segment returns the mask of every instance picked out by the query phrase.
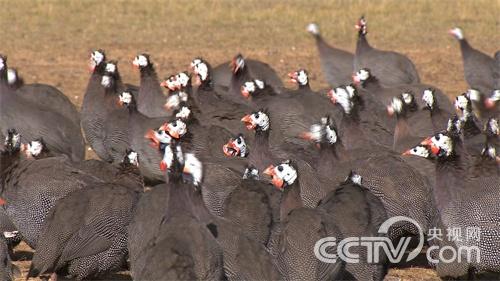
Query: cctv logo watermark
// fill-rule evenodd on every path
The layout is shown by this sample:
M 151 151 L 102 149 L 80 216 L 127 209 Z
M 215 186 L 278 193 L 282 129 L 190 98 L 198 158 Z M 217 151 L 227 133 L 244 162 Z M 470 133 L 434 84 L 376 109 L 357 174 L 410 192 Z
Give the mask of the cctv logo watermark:
M 321 261 L 327 263 L 335 263 L 339 258 L 347 263 L 360 263 L 360 257 L 358 253 L 352 253 L 351 248 L 362 248 L 366 249 L 366 261 L 362 262 L 373 263 L 380 263 L 381 252 L 385 255 L 390 263 L 397 263 L 401 262 L 411 239 L 410 237 L 404 237 L 400 239 L 398 244 L 394 245 L 392 241 L 387 237 L 350 237 L 343 239 L 337 243 L 336 237 L 326 237 L 317 241 L 314 248 L 314 255 Z M 431 256 L 438 256 L 440 261 L 446 263 L 452 262 L 458 259 L 458 263 L 464 258 L 468 261 L 476 260 L 479 263 L 479 248 L 476 246 L 461 246 L 456 248 L 448 246 L 441 248 L 435 245 L 428 249 L 426 255 L 429 261 L 433 263 L 439 262 Z M 396 216 L 385 221 L 380 227 L 378 231 L 382 236 L 386 236 L 390 227 L 396 223 L 401 222 L 412 223 L 418 230 L 419 242 L 416 248 L 411 251 L 406 258 L 407 262 L 416 258 L 420 253 L 424 245 L 424 234 L 422 229 L 416 221 L 410 218 L 402 216 Z M 327 251 L 336 247 L 336 253 Z M 466 258 L 462 255 L 466 252 Z M 436 229 L 432 229 L 435 233 Z

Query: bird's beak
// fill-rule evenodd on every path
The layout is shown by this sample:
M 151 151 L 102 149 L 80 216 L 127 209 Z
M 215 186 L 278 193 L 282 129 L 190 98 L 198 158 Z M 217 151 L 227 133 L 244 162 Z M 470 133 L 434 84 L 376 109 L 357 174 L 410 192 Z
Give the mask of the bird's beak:
M 160 170 L 163 171 L 167 170 L 168 168 L 168 166 L 166 162 L 162 160 L 160 163 Z
M 271 165 L 269 167 L 265 169 L 264 174 L 271 176 L 273 185 L 277 188 L 281 190 L 283 190 L 284 181 L 276 176 L 275 172 L 274 171 L 274 167 L 275 166 Z
M 391 106 L 387 106 L 387 112 L 390 117 L 391 117 L 394 115 L 394 111 L 395 112 L 393 107 Z
M 358 76 L 354 74 L 352 75 L 352 79 L 354 83 L 355 85 L 356 83 L 356 85 L 360 83 L 361 81 L 358 77 Z
M 485 107 L 488 109 L 493 109 L 495 107 L 496 103 L 492 98 L 488 98 L 483 102 L 485 103 Z
M 329 94 L 327 94 L 333 104 L 336 104 L 337 102 L 336 94 L 335 93 L 334 89 L 332 89 L 327 93 Z
M 89 72 L 92 73 L 94 72 L 96 67 L 95 62 L 91 59 L 89 63 Z
M 184 166 L 183 169 L 183 173 L 186 174 L 191 174 L 191 172 L 188 166 Z
M 291 72 L 289 73 L 288 74 L 289 79 L 290 77 L 290 82 L 295 83 L 297 83 L 297 76 L 296 72 Z
M 236 61 L 236 59 L 233 59 L 230 63 L 229 65 L 233 73 L 236 73 L 238 71 L 238 67 Z
M 304 132 L 300 134 L 299 137 L 306 140 L 310 140 L 308 141 L 312 140 L 312 134 L 309 132 Z
M 430 146 L 432 145 L 431 137 L 429 137 L 425 139 L 419 144 L 423 145 Z
M 401 154 L 403 156 L 407 156 L 411 155 L 411 149 L 410 149 L 406 151 Z
M 250 94 L 248 90 L 246 90 L 246 89 L 243 85 L 241 88 L 241 93 L 244 97 L 248 99 L 250 96 Z
M 232 157 L 235 156 L 239 154 L 240 150 L 234 143 L 234 141 L 235 140 L 231 139 L 223 146 L 223 150 L 224 154 L 228 157 Z
M 249 130 L 251 130 L 255 128 L 255 125 L 253 123 L 250 115 L 246 115 L 240 120 L 245 123 L 246 128 Z
M 5 205 L 7 202 L 2 198 L 0 198 L 0 205 Z

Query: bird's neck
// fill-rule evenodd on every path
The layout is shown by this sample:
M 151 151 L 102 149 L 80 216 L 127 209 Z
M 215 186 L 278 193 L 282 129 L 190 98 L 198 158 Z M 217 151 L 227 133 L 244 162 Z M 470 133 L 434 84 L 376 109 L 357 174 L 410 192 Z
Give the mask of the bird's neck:
M 398 151 L 399 151 L 399 145 L 405 141 L 407 139 L 411 137 L 410 129 L 409 125 L 407 121 L 407 117 L 403 115 L 397 117 L 396 128 L 395 126 L 394 135 L 393 150 Z
M 457 198 L 461 194 L 465 191 L 466 172 L 463 166 L 461 156 L 456 154 L 444 159 L 438 159 L 436 165 L 436 184 L 434 189 L 433 187 L 433 193 L 438 209 L 443 210 Z
M 292 185 L 285 187 L 282 197 L 280 205 L 280 217 L 282 222 L 285 220 L 289 213 L 295 209 L 299 208 L 304 207 L 301 197 L 300 184 L 297 178 Z
M 363 52 L 371 50 L 372 48 L 368 41 L 366 37 L 366 34 L 359 33 L 357 42 L 356 51 L 356 55 L 358 55 Z
M 332 146 L 333 145 L 320 144 L 320 153 L 316 169 L 319 174 L 328 175 L 335 171 L 339 164 L 344 161 L 348 159 L 348 152 L 346 151 L 344 146 L 340 140 Z

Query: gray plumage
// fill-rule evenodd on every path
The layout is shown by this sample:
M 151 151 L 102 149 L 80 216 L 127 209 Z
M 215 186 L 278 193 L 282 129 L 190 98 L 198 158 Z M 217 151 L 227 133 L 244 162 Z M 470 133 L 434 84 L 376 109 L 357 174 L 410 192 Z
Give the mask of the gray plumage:
M 313 35 L 319 55 L 321 66 L 325 79 L 331 87 L 335 87 L 351 83 L 352 79 L 354 55 L 350 52 L 333 47 L 326 42 L 324 40 L 319 31 L 319 28 L 316 24 L 312 23 L 308 25 L 308 31 Z
M 378 77 L 383 85 L 388 86 L 403 84 L 410 84 L 419 83 L 420 79 L 416 67 L 410 59 L 404 55 L 393 51 L 380 50 L 372 47 L 368 42 L 366 36 L 366 22 L 363 16 L 359 21 L 357 26 L 359 29 L 354 61 L 354 71 L 357 71 L 363 68 L 370 68 L 374 76 Z
M 484 93 L 491 93 L 495 85 L 495 77 L 494 77 L 497 66 L 494 58 L 472 47 L 465 37 L 457 38 L 459 43 L 461 52 L 465 79 L 470 88 L 476 89 Z
M 128 189 L 118 184 L 99 184 L 85 189 L 74 191 L 58 201 L 56 206 L 49 213 L 42 228 L 40 238 L 33 258 L 29 276 L 33 277 L 43 273 L 57 272 L 66 268 L 68 273 L 79 280 L 91 276 L 98 276 L 113 271 L 120 270 L 125 264 L 127 249 L 127 233 L 126 228 L 131 219 L 134 207 L 139 197 L 138 191 Z
M 7 84 L 7 72 L 6 57 L 0 56 L 4 66 L 0 71 L 0 112 L 2 112 L 0 119 L 0 131 L 3 132 L 10 128 L 15 128 L 27 139 L 36 139 L 42 137 L 50 150 L 55 153 L 60 154 L 65 154 L 75 161 L 79 161 L 83 159 L 85 154 L 84 143 L 80 127 L 57 112 L 52 111 L 33 103 L 28 102 L 19 95 Z

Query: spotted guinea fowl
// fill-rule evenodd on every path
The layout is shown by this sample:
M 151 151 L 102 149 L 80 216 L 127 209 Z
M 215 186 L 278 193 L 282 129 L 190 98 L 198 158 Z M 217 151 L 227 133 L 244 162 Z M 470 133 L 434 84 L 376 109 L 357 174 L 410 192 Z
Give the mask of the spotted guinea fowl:
M 374 76 L 378 77 L 382 85 L 389 86 L 404 84 L 412 84 L 421 82 L 415 66 L 411 60 L 402 54 L 392 51 L 388 51 L 376 49 L 371 46 L 366 38 L 367 32 L 367 23 L 363 15 L 355 26 L 358 31 L 358 36 L 354 58 L 354 72 L 364 68 L 370 68 Z
M 344 237 L 377 237 L 386 236 L 378 232 L 381 225 L 388 218 L 382 202 L 366 188 L 363 185 L 363 177 L 355 172 L 351 171 L 344 182 L 340 183 L 335 189 L 322 199 L 317 208 L 325 211 L 333 220 Z M 366 249 L 353 247 L 349 252 L 358 254 L 360 258 L 358 263 L 346 263 L 346 270 L 352 274 L 358 280 L 382 280 L 387 272 L 387 262 L 386 257 L 382 254 L 378 257 L 379 261 L 375 263 L 368 263 L 368 253 Z
M 125 156 L 113 183 L 105 183 L 74 191 L 58 201 L 55 207 L 51 209 L 44 223 L 27 278 L 50 273 L 59 273 L 64 270 L 71 276 L 79 280 L 89 277 L 101 276 L 107 273 L 120 270 L 125 266 L 127 251 L 127 227 L 132 217 L 134 208 L 143 190 L 142 183 L 137 166 L 139 165 L 137 153 L 129 150 Z M 134 183 L 130 182 L 131 174 L 138 178 Z
M 462 30 L 456 26 L 448 32 L 457 39 L 460 45 L 464 71 L 464 77 L 470 88 L 473 88 L 485 93 L 490 93 L 493 91 L 495 82 L 494 77 L 494 73 L 497 67 L 494 58 L 472 47 L 464 36 Z
M 328 102 L 328 98 L 325 94 L 313 91 L 310 86 L 310 81 L 308 72 L 304 69 L 299 69 L 299 70 L 292 72 L 288 74 L 290 81 L 298 86 L 298 89 L 294 90 L 290 90 L 284 91 L 284 95 L 288 96 L 299 101 L 307 109 L 309 109 L 306 114 L 312 114 L 316 118 L 320 118 L 319 113 L 328 114 L 335 118 L 340 118 L 341 112 L 337 107 L 333 106 Z
M 43 223 L 51 207 L 55 205 L 57 200 L 76 190 L 88 187 L 103 181 L 102 180 L 74 167 L 72 161 L 65 156 L 51 157 L 37 160 L 31 159 L 25 159 L 19 154 L 26 149 L 26 145 L 21 145 L 20 134 L 14 130 L 10 130 L 7 135 L 7 150 L 1 154 L 2 167 L 0 182 L 2 189 L 1 196 L 5 202 L 4 208 L 27 244 L 35 249 Z M 41 150 L 26 151 L 33 154 Z
M 320 33 L 319 26 L 314 23 L 310 23 L 307 27 L 307 31 L 313 35 L 318 50 L 322 69 L 325 79 L 330 86 L 334 87 L 351 83 L 351 76 L 353 72 L 353 67 L 354 55 L 350 52 L 333 47 L 324 41 L 324 40 Z
M 131 148 L 141 156 L 141 164 L 139 167 L 147 183 L 153 184 L 161 182 L 164 180 L 164 176 L 158 164 L 161 161 L 162 157 L 161 153 L 156 149 L 152 149 L 150 143 L 151 139 L 155 139 L 153 130 L 156 130 L 162 126 L 168 129 L 172 135 L 174 133 L 176 138 L 186 133 L 186 124 L 180 120 L 174 120 L 170 123 L 166 122 L 165 118 L 149 118 L 138 111 L 136 101 L 133 95 L 130 92 L 126 91 L 120 94 L 118 100 L 120 104 L 128 107 L 129 114 L 128 118 L 129 138 Z M 173 138 L 163 130 L 155 133 L 160 133 L 167 138 Z
M 337 129 L 330 118 L 326 117 L 318 123 L 313 124 L 308 132 L 301 135 L 319 145 L 320 150 L 315 162 L 314 167 L 318 174 L 328 177 L 331 182 L 337 183 L 342 182 L 350 171 L 356 169 L 356 172 L 363 175 L 364 181 L 363 185 L 382 201 L 389 217 L 398 216 L 404 216 L 412 218 L 418 222 L 422 229 L 428 229 L 435 209 L 429 197 L 430 187 L 425 176 L 420 174 L 397 154 L 373 144 L 367 144 L 366 146 L 354 149 L 346 149 L 345 143 L 350 141 L 342 131 Z M 413 224 L 400 224 L 388 234 L 391 239 L 413 234 L 418 235 L 418 231 Z M 363 138 L 363 132 L 359 131 L 357 137 Z
M 150 60 L 150 56 L 147 54 L 140 54 L 133 59 L 133 66 L 140 70 L 140 85 L 137 100 L 137 108 L 140 113 L 147 117 L 152 118 L 166 117 L 170 116 L 163 106 L 166 98 L 162 91 L 156 71 L 153 64 Z
M 42 137 L 49 148 L 55 153 L 68 155 L 72 160 L 77 161 L 83 160 L 85 152 L 84 140 L 82 135 L 80 126 L 74 123 L 57 112 L 52 111 L 37 104 L 29 102 L 16 93 L 17 92 L 8 85 L 7 76 L 7 64 L 6 57 L 0 55 L 0 113 L 0 136 L 8 129 L 14 127 L 24 136 L 28 139 L 34 139 Z M 57 126 L 53 126 L 56 121 Z
M 387 106 L 388 113 L 390 116 L 395 115 L 397 120 L 396 127 L 394 131 L 394 139 L 393 150 L 398 153 L 402 153 L 406 151 L 408 147 L 410 147 L 419 142 L 422 138 L 420 134 L 423 130 L 419 131 L 411 130 L 419 120 L 418 117 L 423 117 L 418 113 L 427 114 L 423 111 L 417 111 L 417 116 L 417 122 L 411 122 L 407 116 L 415 113 L 410 111 L 415 109 L 415 104 L 413 96 L 407 93 L 404 93 L 398 97 L 394 97 L 390 105 Z M 430 186 L 435 186 L 435 170 L 433 165 L 424 159 L 411 157 L 413 158 L 403 158 L 403 160 L 421 174 L 425 180 L 429 180 Z
M 8 82 L 15 88 L 17 93 L 30 102 L 34 103 L 58 113 L 70 120 L 77 126 L 80 126 L 80 114 L 74 105 L 67 96 L 54 86 L 40 83 L 26 84 L 20 75 L 17 70 L 9 69 L 8 72 Z
M 258 170 L 249 166 L 245 172 L 242 179 L 238 185 L 227 197 L 224 202 L 223 217 L 238 226 L 241 232 L 246 234 L 250 238 L 259 242 L 265 246 L 269 243 L 273 226 L 279 221 L 279 203 L 280 193 L 275 189 L 270 189 L 267 183 L 260 181 L 260 176 Z
M 483 143 L 484 138 L 481 133 L 481 123 L 472 109 L 472 102 L 465 92 L 464 94 L 457 96 L 455 100 L 455 106 L 457 111 L 461 112 L 460 122 L 461 121 L 460 128 L 463 133 L 464 143 L 466 150 L 466 155 L 479 155 L 483 147 L 484 141 Z
M 435 91 L 429 89 L 424 91 L 422 96 L 422 100 L 425 105 L 423 108 L 429 111 L 431 122 L 433 127 L 434 133 L 436 133 L 445 129 L 445 125 L 452 116 L 452 112 L 450 112 L 442 108 L 441 107 L 435 95 Z
M 128 146 L 128 139 L 124 132 L 126 132 L 126 111 L 118 106 L 116 101 L 118 94 L 122 92 L 126 86 L 132 94 L 137 94 L 137 88 L 130 85 L 124 85 L 118 70 L 117 62 L 113 61 L 107 61 L 103 50 L 92 51 L 90 62 L 92 71 L 84 97 L 81 116 L 82 120 L 82 127 L 87 141 L 98 157 L 107 162 L 120 162 L 125 151 Z
M 498 192 L 500 185 L 497 177 L 486 177 L 470 179 L 465 167 L 461 152 L 458 148 L 457 143 L 459 136 L 451 132 L 441 132 L 424 140 L 420 146 L 410 149 L 406 154 L 414 155 L 433 160 L 436 168 L 436 186 L 432 193 L 442 221 L 445 227 L 455 227 L 464 229 L 473 227 L 481 229 L 480 239 L 454 239 L 453 243 L 456 247 L 467 246 L 473 246 L 478 247 L 479 253 L 474 251 L 468 259 L 464 259 L 450 263 L 439 263 L 437 269 L 439 276 L 457 277 L 468 273 L 500 272 L 500 264 L 498 260 L 498 250 L 500 246 L 500 240 L 497 234 L 499 230 L 498 222 Z
M 388 114 L 390 117 L 395 116 L 397 121 L 394 131 L 394 141 L 392 149 L 399 153 L 406 151 L 408 147 L 413 145 L 421 139 L 420 134 L 424 134 L 426 132 L 433 132 L 432 122 L 428 122 L 429 116 L 427 112 L 419 110 L 414 97 L 413 93 L 402 93 L 401 95 L 395 96 L 387 107 Z
M 209 63 L 201 58 L 196 58 L 191 62 L 190 66 L 194 74 L 195 86 L 192 93 L 192 97 L 194 102 L 201 112 L 203 121 L 206 124 L 211 124 L 220 126 L 226 128 L 234 134 L 237 134 L 241 128 L 239 120 L 243 116 L 245 112 L 249 112 L 251 109 L 249 106 L 236 103 L 225 98 L 219 93 L 226 91 L 219 85 L 213 81 L 212 74 L 212 68 Z
M 202 165 L 192 154 L 186 153 L 178 159 L 179 149 L 171 150 L 172 144 L 164 149 L 170 149 L 171 161 L 168 165 L 170 174 L 167 185 L 159 186 L 152 191 L 155 195 L 141 199 L 137 209 L 134 221 L 129 230 L 131 237 L 129 244 L 132 274 L 136 278 L 146 277 L 156 279 L 166 276 L 176 279 L 172 266 L 178 259 L 188 260 L 183 267 L 191 276 L 204 276 L 208 278 L 222 278 L 220 270 L 224 267 L 224 276 L 230 280 L 246 280 L 279 279 L 280 277 L 269 256 L 259 243 L 247 237 L 230 223 L 223 219 L 211 216 L 203 204 L 199 190 L 195 187 L 203 181 Z M 183 177 L 193 184 L 179 182 L 172 177 L 171 173 L 175 172 L 175 165 L 180 165 L 177 159 L 184 160 Z M 161 194 L 166 199 L 167 205 L 154 198 Z M 139 226 L 147 222 L 146 229 L 152 229 L 146 232 Z M 151 227 L 152 222 L 160 224 Z M 220 249 L 225 257 L 220 256 Z M 170 256 L 170 252 L 177 253 Z M 184 272 L 178 269 L 177 273 Z M 152 205 L 147 202 L 154 201 Z M 216 245 L 212 242 L 216 239 Z
M 277 90 L 278 90 L 284 86 L 279 76 L 273 68 L 266 63 L 253 59 L 247 58 L 243 60 L 245 65 L 256 78 L 266 79 L 267 83 Z M 231 84 L 231 80 L 235 72 L 235 64 L 240 64 L 238 58 L 244 59 L 242 55 L 238 53 L 231 61 L 222 63 L 214 68 L 212 77 L 213 81 L 216 85 L 224 87 L 229 88 Z
M 423 107 L 425 103 L 419 93 L 424 93 L 429 90 L 433 92 L 434 97 L 441 106 L 441 108 L 451 112 L 453 112 L 453 106 L 448 97 L 439 89 L 431 85 L 421 83 L 403 84 L 388 86 L 383 86 L 377 76 L 373 75 L 371 70 L 367 68 L 364 68 L 357 71 L 353 76 L 354 83 L 361 86 L 365 90 L 370 92 L 383 103 L 386 104 L 390 102 L 394 96 L 401 94 L 403 92 L 412 92 L 416 94 L 416 102 L 419 107 Z
M 273 130 L 269 130 L 269 142 L 272 147 L 281 149 L 290 153 L 300 153 L 302 159 L 310 160 L 307 156 L 308 150 L 304 149 L 308 146 L 308 143 L 297 137 L 302 131 L 305 126 L 304 124 L 309 124 L 320 118 L 322 110 L 333 115 L 339 115 L 340 110 L 325 102 L 322 97 L 305 89 L 291 90 L 292 91 L 284 90 L 279 96 L 275 91 L 260 80 L 246 81 L 241 90 L 242 95 L 246 97 L 254 112 L 260 111 L 264 111 L 269 119 L 273 126 Z
M 117 101 L 119 94 L 123 92 L 125 87 L 133 95 L 137 96 L 137 91 L 133 88 L 128 88 L 122 81 L 119 73 L 117 64 L 113 62 L 108 62 L 107 65 L 106 70 L 103 74 L 101 84 L 105 91 L 104 98 L 107 105 L 105 108 L 100 108 L 106 112 L 97 113 L 105 118 L 101 120 L 96 120 L 96 122 L 101 121 L 103 122 L 99 138 L 94 141 L 96 142 L 100 142 L 99 147 L 104 147 L 104 154 L 102 159 L 109 162 L 117 163 L 121 162 L 125 153 L 130 146 L 129 133 L 129 126 L 128 119 L 129 113 L 127 109 L 118 105 Z
M 395 122 L 387 117 L 387 113 L 384 109 L 384 105 L 379 101 L 369 92 L 361 90 L 359 91 L 354 87 L 349 85 L 335 88 L 331 90 L 328 95 L 332 103 L 339 105 L 343 112 L 339 126 L 343 136 L 347 149 L 363 147 L 368 143 L 374 143 L 388 148 L 392 147 L 393 141 L 393 131 L 395 126 Z M 318 120 L 317 119 L 309 123 L 310 125 Z
M 304 280 L 312 278 L 315 280 L 324 280 L 341 279 L 345 278 L 345 270 L 343 262 L 331 263 L 320 262 L 311 250 L 319 239 L 326 237 L 334 237 L 340 241 L 342 239 L 342 235 L 336 225 L 331 222 L 331 219 L 323 210 L 304 207 L 301 194 L 302 190 L 300 178 L 303 174 L 299 174 L 295 165 L 288 160 L 275 166 L 271 165 L 264 171 L 264 174 L 269 175 L 274 186 L 283 192 L 280 205 L 280 225 L 277 231 L 277 244 L 274 251 L 271 248 L 271 252 L 275 257 L 284 275 L 286 280 Z

